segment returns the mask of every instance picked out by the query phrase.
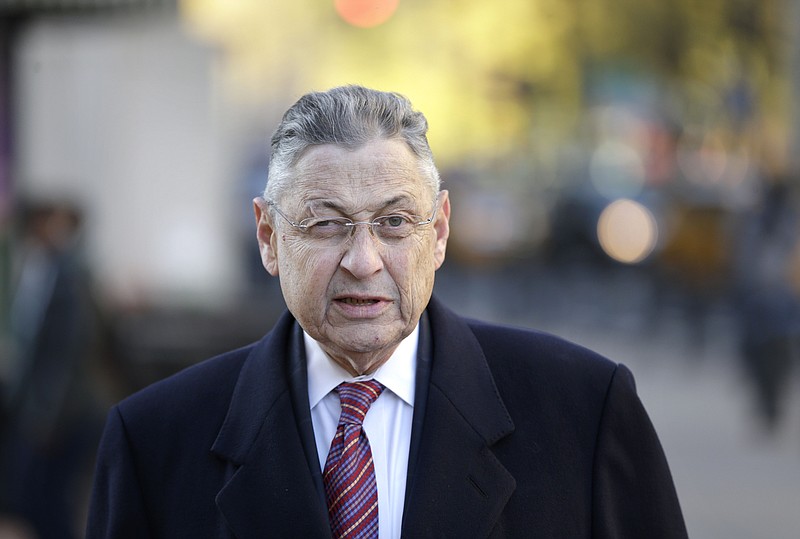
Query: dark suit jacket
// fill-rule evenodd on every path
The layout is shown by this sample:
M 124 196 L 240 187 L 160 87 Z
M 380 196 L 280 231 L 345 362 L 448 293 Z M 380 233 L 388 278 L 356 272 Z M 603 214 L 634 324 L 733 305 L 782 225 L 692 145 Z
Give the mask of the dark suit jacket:
M 587 350 L 549 335 L 461 319 L 433 299 L 423 320 L 419 375 L 402 537 L 683 538 L 687 535 L 672 481 L 658 438 L 637 396 L 631 372 Z M 110 413 L 100 448 L 87 537 L 152 537 L 321 538 L 330 536 L 310 418 L 301 332 L 288 313 L 261 342 L 196 365 L 121 402 Z

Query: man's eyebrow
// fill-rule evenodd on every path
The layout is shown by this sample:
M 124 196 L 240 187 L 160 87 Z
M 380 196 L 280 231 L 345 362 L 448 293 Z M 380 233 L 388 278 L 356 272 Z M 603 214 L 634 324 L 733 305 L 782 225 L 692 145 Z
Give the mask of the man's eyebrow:
M 408 195 L 398 195 L 387 200 L 380 204 L 377 211 L 398 205 L 398 204 L 412 202 L 413 198 Z M 324 208 L 333 210 L 343 214 L 347 213 L 342 205 L 330 199 L 322 199 L 324 200 L 314 201 L 311 205 L 312 207 L 317 205 Z
M 401 203 L 406 203 L 413 202 L 413 198 L 407 195 L 399 195 L 386 201 L 380 208 L 386 208 L 390 207 L 395 206 Z

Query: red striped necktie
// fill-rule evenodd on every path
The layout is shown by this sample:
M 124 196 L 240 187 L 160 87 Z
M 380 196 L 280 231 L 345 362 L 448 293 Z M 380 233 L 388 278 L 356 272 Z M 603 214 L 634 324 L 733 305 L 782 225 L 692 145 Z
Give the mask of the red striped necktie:
M 323 476 L 327 502 L 329 519 L 334 539 L 347 538 L 378 538 L 378 504 L 377 487 L 371 449 L 365 432 L 362 427 L 363 420 L 370 406 L 378 397 L 385 388 L 379 382 L 371 380 L 362 382 L 342 383 L 335 390 L 339 394 L 341 405 L 341 414 L 326 462 Z

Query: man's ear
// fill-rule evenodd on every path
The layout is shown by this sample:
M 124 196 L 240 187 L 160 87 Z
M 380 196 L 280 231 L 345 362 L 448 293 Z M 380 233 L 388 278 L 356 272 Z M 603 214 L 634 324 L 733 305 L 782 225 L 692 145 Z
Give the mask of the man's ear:
M 271 217 L 266 201 L 262 197 L 258 197 L 253 200 L 253 204 L 256 223 L 257 238 L 262 264 L 268 273 L 273 276 L 278 276 L 278 257 L 276 248 L 277 240 Z
M 434 229 L 436 232 L 436 242 L 434 252 L 434 256 L 437 270 L 443 264 L 445 257 L 446 247 L 449 236 L 449 226 L 450 210 L 449 194 L 447 190 L 442 190 L 439 195 L 440 202 L 440 206 L 433 224 Z

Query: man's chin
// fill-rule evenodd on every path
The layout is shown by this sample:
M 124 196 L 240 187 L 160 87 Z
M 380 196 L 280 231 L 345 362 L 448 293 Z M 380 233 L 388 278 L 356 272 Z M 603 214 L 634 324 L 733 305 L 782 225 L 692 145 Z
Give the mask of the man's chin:
M 342 355 L 353 358 L 374 355 L 380 355 L 384 353 L 391 354 L 404 337 L 403 333 L 397 330 L 389 331 L 381 331 L 374 328 L 369 328 L 365 331 L 355 331 L 342 330 L 333 338 L 327 340 L 328 346 Z

